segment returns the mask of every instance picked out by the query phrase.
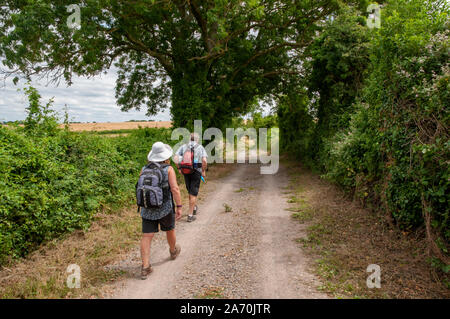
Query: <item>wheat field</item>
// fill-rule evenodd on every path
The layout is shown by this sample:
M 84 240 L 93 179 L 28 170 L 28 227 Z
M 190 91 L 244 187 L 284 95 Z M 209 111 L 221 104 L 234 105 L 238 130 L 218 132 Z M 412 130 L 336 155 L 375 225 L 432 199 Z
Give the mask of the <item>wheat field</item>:
M 169 128 L 173 125 L 171 121 L 149 122 L 142 121 L 144 122 L 118 122 L 96 123 L 73 123 L 69 124 L 69 129 L 72 131 L 107 131 L 127 129 L 138 129 L 139 127 L 146 128 Z M 60 127 L 64 127 L 64 124 L 61 124 Z

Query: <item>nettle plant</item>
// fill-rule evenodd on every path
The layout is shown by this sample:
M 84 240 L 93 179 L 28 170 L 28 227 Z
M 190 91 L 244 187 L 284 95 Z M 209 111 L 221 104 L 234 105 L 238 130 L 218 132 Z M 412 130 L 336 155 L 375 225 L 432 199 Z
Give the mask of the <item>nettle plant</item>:
M 58 126 L 58 119 L 56 113 L 52 108 L 53 103 L 53 99 L 51 99 L 44 105 L 41 104 L 41 96 L 37 90 L 30 85 L 23 91 L 28 96 L 29 106 L 26 108 L 27 116 L 24 122 L 25 130 L 30 134 L 44 135 L 55 134 Z

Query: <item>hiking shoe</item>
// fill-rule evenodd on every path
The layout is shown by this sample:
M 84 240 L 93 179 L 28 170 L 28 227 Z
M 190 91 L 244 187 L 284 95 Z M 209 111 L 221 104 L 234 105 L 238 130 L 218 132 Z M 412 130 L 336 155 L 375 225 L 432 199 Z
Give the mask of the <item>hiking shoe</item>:
M 197 204 L 194 208 L 193 213 L 193 215 L 197 215 L 198 211 L 198 209 Z
M 151 266 L 151 264 L 149 267 L 145 268 L 142 265 L 141 268 L 141 279 L 143 280 L 147 279 L 148 276 L 153 270 Z
M 172 260 L 176 259 L 179 254 L 180 254 L 181 250 L 181 249 L 180 245 L 176 244 L 178 245 L 175 245 L 175 250 L 174 252 L 170 251 L 170 249 L 169 247 L 170 256 Z
M 187 222 L 191 222 L 196 220 L 196 216 L 193 215 L 189 216 L 188 214 L 187 221 Z

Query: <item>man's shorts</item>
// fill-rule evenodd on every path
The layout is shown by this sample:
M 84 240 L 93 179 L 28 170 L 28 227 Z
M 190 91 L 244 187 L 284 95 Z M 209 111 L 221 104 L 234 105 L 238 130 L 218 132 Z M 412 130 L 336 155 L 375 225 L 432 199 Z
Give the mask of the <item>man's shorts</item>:
M 142 218 L 142 232 L 145 233 L 155 233 L 159 231 L 159 224 L 162 231 L 169 231 L 174 229 L 175 227 L 175 213 L 173 212 L 157 220 L 150 220 Z
M 197 171 L 196 171 L 191 174 L 185 175 L 184 176 L 185 182 L 188 193 L 193 196 L 198 196 L 198 194 L 200 186 L 201 179 L 201 175 L 202 174 Z

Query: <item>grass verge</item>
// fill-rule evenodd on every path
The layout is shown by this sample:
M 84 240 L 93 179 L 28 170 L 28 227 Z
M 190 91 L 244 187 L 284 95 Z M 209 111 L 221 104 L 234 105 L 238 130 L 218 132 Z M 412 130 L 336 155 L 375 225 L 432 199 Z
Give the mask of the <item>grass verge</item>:
M 95 216 L 91 226 L 86 232 L 76 231 L 42 245 L 42 246 L 27 257 L 10 263 L 0 269 L 0 298 L 95 298 L 102 297 L 102 289 L 104 285 L 124 277 L 125 273 L 119 270 L 110 269 L 106 266 L 126 256 L 132 249 L 138 245 L 141 235 L 141 220 L 137 212 L 133 197 L 129 197 L 115 207 L 105 208 Z M 67 269 L 70 264 L 75 264 L 79 266 L 81 271 L 81 287 L 77 289 L 68 288 L 66 282 L 69 275 Z M 207 175 L 209 181 L 222 178 L 230 173 L 234 166 L 229 164 L 216 164 L 211 166 Z M 188 202 L 188 195 L 183 183 L 181 184 L 182 177 L 178 177 L 184 204 Z M 187 214 L 187 207 L 183 213 Z M 201 194 L 200 199 L 205 195 Z
M 337 298 L 450 298 L 450 291 L 444 282 L 450 278 L 437 275 L 430 262 L 423 230 L 419 230 L 414 233 L 405 233 L 389 226 L 384 218 L 368 210 L 349 200 L 341 190 L 294 162 L 285 159 L 284 164 L 290 172 L 291 181 L 287 189 L 290 195 L 288 202 L 295 206 L 289 209 L 294 219 L 306 224 L 307 237 L 296 240 L 314 262 L 315 272 L 322 280 L 321 290 Z M 368 288 L 367 279 L 371 273 L 366 270 L 371 263 L 381 266 L 381 288 Z

